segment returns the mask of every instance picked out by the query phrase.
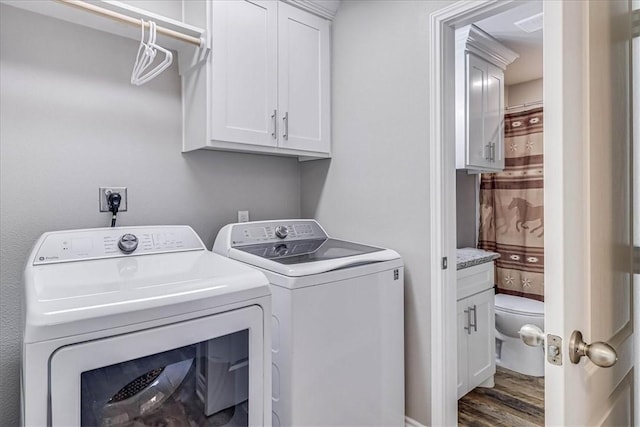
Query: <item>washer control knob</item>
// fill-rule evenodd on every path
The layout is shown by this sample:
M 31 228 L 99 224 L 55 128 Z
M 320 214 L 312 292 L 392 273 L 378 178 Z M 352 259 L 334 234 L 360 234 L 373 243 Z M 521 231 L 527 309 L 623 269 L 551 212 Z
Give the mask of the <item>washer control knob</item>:
M 133 234 L 128 233 L 121 236 L 118 242 L 118 246 L 120 250 L 124 253 L 128 254 L 134 252 L 138 246 L 138 238 Z
M 287 237 L 289 233 L 287 226 L 281 225 L 280 225 L 275 228 L 275 235 L 279 238 L 283 239 Z

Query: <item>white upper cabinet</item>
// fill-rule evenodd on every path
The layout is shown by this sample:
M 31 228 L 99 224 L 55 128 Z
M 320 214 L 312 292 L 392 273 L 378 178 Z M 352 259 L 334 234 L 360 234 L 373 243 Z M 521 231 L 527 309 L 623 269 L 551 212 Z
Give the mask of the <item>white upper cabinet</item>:
M 293 156 L 303 159 L 330 157 L 330 21 L 282 2 L 280 1 L 232 1 L 184 2 L 186 16 L 197 16 L 199 12 L 208 16 L 207 26 L 211 33 L 211 55 L 200 67 L 183 77 L 183 116 L 184 127 L 183 150 L 212 149 Z
M 330 148 L 329 98 L 330 54 L 330 29 L 328 21 L 281 2 L 278 15 L 279 31 L 278 37 L 279 67 L 278 102 L 282 125 L 280 146 L 289 149 L 328 153 Z
M 456 105 L 456 163 L 458 169 L 465 169 L 475 172 L 492 172 L 504 170 L 504 71 L 507 65 L 514 61 L 519 55 L 502 45 L 486 33 L 471 24 L 456 31 L 456 70 L 455 83 Z
M 484 136 L 485 105 L 487 97 L 487 87 L 485 83 L 487 80 L 487 63 L 471 54 L 465 53 L 467 78 L 465 83 L 467 87 L 466 92 L 467 101 L 465 107 L 464 105 L 466 121 L 465 125 L 466 139 L 471 142 L 464 146 L 467 156 L 467 160 L 466 165 L 470 167 L 487 167 L 489 162 L 489 153 L 487 144 L 476 143 L 476 141 L 480 141 Z
M 237 1 L 231 2 L 220 1 L 213 4 L 212 29 L 212 47 L 213 57 L 211 63 L 211 108 L 209 114 L 211 139 L 264 146 L 277 146 L 274 130 L 274 121 L 271 117 L 277 108 L 277 3 L 272 1 L 254 2 Z
M 486 102 L 484 118 L 484 140 L 487 141 L 491 149 L 490 157 L 492 161 L 498 169 L 504 170 L 504 99 L 505 95 L 504 90 L 504 72 L 499 68 L 487 62 L 487 81 Z

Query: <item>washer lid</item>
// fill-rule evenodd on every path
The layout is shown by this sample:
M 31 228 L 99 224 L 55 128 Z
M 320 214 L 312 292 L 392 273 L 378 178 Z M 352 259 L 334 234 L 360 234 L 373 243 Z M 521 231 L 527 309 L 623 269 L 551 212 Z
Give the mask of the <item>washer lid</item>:
M 544 316 L 544 303 L 540 301 L 522 297 L 504 294 L 495 294 L 495 308 L 500 310 L 517 314 L 534 315 Z
M 291 220 L 263 221 L 229 224 L 221 229 L 214 244 L 213 251 L 223 255 L 266 270 L 290 277 L 298 277 L 318 274 L 349 267 L 399 259 L 399 254 L 391 250 L 363 244 L 330 238 L 321 226 L 315 220 L 299 219 Z
M 347 241 L 328 238 L 325 239 L 316 239 L 269 243 L 238 247 L 238 250 L 277 262 L 281 264 L 289 265 L 330 260 L 347 257 L 369 254 L 375 252 L 383 251 L 383 249 Z
M 313 275 L 346 268 L 399 259 L 399 255 L 393 250 L 372 247 L 351 242 L 340 241 L 333 239 L 328 239 L 326 246 L 319 245 L 316 251 L 286 256 L 280 256 L 268 257 L 269 250 L 267 247 L 261 248 L 259 253 L 243 248 L 233 248 L 229 250 L 228 256 L 233 259 L 280 274 L 291 277 L 297 277 Z M 253 249 L 258 252 L 258 247 Z

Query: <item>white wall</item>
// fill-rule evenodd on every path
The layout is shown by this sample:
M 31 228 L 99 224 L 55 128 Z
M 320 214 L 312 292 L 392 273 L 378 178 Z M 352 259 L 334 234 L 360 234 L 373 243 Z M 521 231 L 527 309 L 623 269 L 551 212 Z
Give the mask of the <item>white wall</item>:
M 466 170 L 456 170 L 456 228 L 457 248 L 472 247 L 476 247 L 478 235 L 479 187 L 478 180 L 479 174 L 468 174 Z
M 543 99 L 543 78 L 538 79 L 525 82 L 508 86 L 506 93 L 506 106 L 512 106 L 539 101 Z
M 235 220 L 238 208 L 250 209 L 252 220 L 300 216 L 300 178 L 298 160 L 265 156 L 203 151 L 181 154 L 181 116 L 180 83 L 175 66 L 147 85 L 135 88 L 128 83 L 137 48 L 136 42 L 4 6 L 0 6 L 0 380 L 0 426 L 17 426 L 19 421 L 19 381 L 22 289 L 20 281 L 25 258 L 39 234 L 50 230 L 105 226 L 109 224 L 109 215 L 98 212 L 98 187 L 106 185 L 128 186 L 130 211 L 119 215 L 119 224 L 188 224 L 193 226 L 210 247 L 221 225 Z
M 394 248 L 403 256 L 406 264 L 405 298 L 406 380 L 406 414 L 424 424 L 430 421 L 429 394 L 430 285 L 429 280 L 429 170 L 429 83 L 428 55 L 429 13 L 447 5 L 445 1 L 343 1 L 333 26 L 332 103 L 332 160 L 308 162 L 302 166 L 302 216 L 317 217 L 332 235 Z

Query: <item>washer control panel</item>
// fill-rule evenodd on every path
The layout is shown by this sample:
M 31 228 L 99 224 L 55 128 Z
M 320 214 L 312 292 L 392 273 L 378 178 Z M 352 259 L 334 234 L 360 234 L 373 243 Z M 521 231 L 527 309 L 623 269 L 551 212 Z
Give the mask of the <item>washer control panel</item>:
M 206 250 L 205 246 L 192 228 L 188 226 L 159 226 L 157 227 L 121 227 L 65 231 L 46 233 L 42 238 L 42 242 L 36 253 L 33 265 L 37 265 L 86 260 L 187 251 Z
M 275 230 L 275 234 L 278 238 L 283 239 L 287 237 L 289 233 L 289 229 L 287 226 L 283 225 L 278 225 L 280 226 L 276 226 Z
M 328 236 L 319 224 L 313 220 L 286 220 L 282 221 L 266 221 L 252 222 L 233 224 L 231 232 L 231 246 L 241 246 L 272 242 L 296 240 L 319 239 L 327 238 Z
M 128 254 L 133 252 L 137 249 L 139 240 L 135 234 L 127 233 L 120 237 L 118 244 L 119 249 L 124 253 Z

